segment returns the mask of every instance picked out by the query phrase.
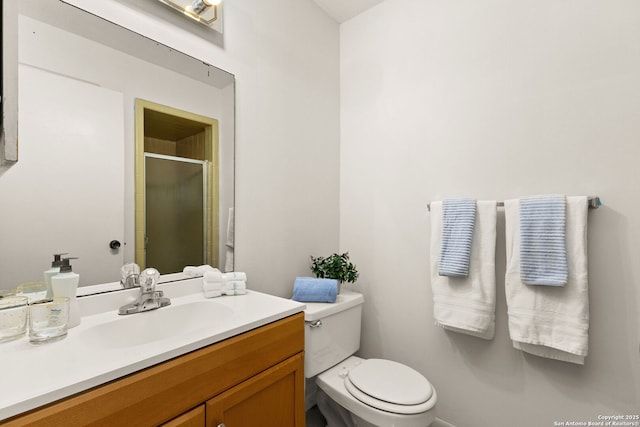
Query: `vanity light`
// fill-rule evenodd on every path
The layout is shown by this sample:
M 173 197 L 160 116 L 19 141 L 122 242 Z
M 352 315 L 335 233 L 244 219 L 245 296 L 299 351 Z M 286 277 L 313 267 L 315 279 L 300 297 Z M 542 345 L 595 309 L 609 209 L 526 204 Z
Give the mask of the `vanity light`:
M 190 18 L 211 27 L 221 19 L 221 6 L 222 0 L 157 0 L 162 3 L 169 6 L 174 9 L 181 12 Z
M 186 10 L 191 12 L 197 15 L 199 15 L 204 12 L 208 8 L 220 4 L 221 0 L 214 1 L 208 0 L 193 0 L 191 5 L 187 6 Z

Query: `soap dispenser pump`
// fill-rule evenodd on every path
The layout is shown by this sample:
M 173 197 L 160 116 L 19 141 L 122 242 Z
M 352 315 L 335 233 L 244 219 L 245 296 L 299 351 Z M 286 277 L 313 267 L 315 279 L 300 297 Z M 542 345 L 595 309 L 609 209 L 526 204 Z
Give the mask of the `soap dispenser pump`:
M 58 254 L 54 254 L 54 259 L 51 263 L 51 268 L 44 271 L 44 279 L 46 287 L 46 298 L 49 299 L 53 297 L 53 293 L 51 283 L 51 278 L 56 275 L 60 272 L 60 266 L 62 265 L 62 261 L 61 257 L 68 254 L 64 253 L 60 253 Z
M 69 318 L 67 328 L 72 328 L 79 325 L 81 320 L 79 306 L 76 296 L 79 279 L 79 275 L 73 272 L 70 263 L 70 259 L 78 259 L 76 258 L 63 258 L 59 273 L 51 278 L 51 283 L 54 297 L 65 297 L 69 298 Z

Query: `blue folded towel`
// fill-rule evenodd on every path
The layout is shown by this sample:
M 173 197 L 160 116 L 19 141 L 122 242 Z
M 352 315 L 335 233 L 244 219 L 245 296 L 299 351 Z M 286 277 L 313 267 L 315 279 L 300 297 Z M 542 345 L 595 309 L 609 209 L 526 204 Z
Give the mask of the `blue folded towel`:
M 528 197 L 520 199 L 520 261 L 521 267 L 520 274 L 522 282 L 528 285 L 562 286 L 567 283 L 568 275 L 566 243 L 566 197 L 562 195 L 547 195 L 541 196 Z
M 472 199 L 448 199 L 443 201 L 443 214 L 441 247 L 439 269 L 439 276 L 462 277 L 468 277 L 469 273 L 469 265 L 471 254 L 471 247 L 476 215 L 476 200 Z
M 337 279 L 327 279 L 308 277 L 298 277 L 295 279 L 293 295 L 292 299 L 301 302 L 322 302 L 333 303 L 337 300 L 338 284 Z

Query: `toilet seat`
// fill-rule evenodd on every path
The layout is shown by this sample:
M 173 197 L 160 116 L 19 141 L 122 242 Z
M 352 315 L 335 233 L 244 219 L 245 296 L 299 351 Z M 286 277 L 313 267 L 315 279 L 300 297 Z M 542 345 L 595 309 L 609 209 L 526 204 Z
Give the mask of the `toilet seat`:
M 418 414 L 428 410 L 434 405 L 430 400 L 434 393 L 433 388 L 427 379 L 422 375 L 408 366 L 393 361 L 381 359 L 369 359 L 351 369 L 344 379 L 345 388 L 354 397 L 360 401 L 372 407 L 388 412 L 400 414 Z

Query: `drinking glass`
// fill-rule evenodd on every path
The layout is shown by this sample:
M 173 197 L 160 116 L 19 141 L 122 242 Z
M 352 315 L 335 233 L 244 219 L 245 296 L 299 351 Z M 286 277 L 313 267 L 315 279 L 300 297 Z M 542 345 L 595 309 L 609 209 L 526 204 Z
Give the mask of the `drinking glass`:
M 28 315 L 28 298 L 25 296 L 5 296 L 0 299 L 0 342 L 13 340 L 21 337 L 25 335 Z
M 65 297 L 56 297 L 52 299 L 39 301 L 32 303 L 29 307 L 29 339 L 31 343 L 38 344 L 56 341 L 64 338 L 67 334 L 67 325 L 69 317 L 69 298 Z

